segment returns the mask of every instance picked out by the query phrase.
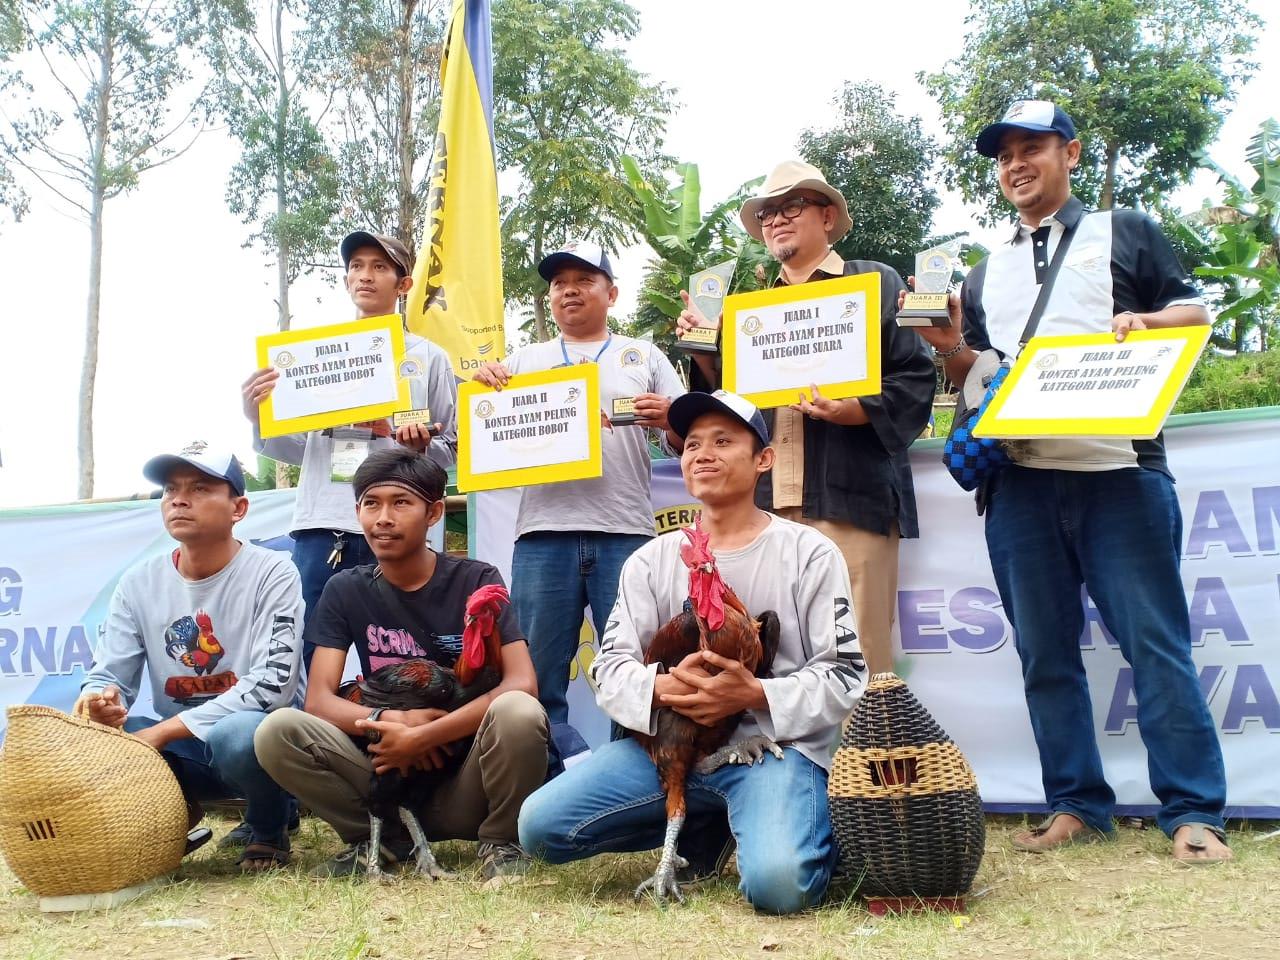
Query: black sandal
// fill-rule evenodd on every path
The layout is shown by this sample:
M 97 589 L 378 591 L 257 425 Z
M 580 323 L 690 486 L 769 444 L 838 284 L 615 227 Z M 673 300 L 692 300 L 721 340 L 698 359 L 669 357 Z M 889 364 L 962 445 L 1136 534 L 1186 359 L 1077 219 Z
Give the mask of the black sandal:
M 276 869 L 286 866 L 290 863 L 290 852 L 287 847 L 282 848 L 266 842 L 256 841 L 248 844 L 244 849 L 240 857 L 236 862 L 245 872 L 255 872 Z M 249 866 L 251 861 L 268 861 L 264 866 Z

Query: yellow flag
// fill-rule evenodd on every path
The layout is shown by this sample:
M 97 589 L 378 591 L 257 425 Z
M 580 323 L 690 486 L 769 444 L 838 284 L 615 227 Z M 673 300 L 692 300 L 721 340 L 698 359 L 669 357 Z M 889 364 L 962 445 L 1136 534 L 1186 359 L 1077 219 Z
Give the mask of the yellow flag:
M 437 344 L 449 354 L 456 376 L 469 380 L 482 362 L 503 357 L 505 342 L 496 168 L 492 128 L 492 41 L 488 0 L 455 0 L 442 65 L 442 103 L 430 174 L 427 231 L 419 248 L 406 312 L 409 329 Z

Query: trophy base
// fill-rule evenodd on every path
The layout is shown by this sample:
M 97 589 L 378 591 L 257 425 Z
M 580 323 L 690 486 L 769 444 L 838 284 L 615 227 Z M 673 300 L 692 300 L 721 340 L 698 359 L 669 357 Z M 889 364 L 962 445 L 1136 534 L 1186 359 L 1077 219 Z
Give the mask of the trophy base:
M 898 327 L 935 327 L 944 328 L 952 326 L 949 311 L 945 310 L 927 312 L 921 310 L 917 310 L 910 313 L 898 313 L 896 320 Z
M 896 319 L 899 327 L 951 327 L 947 293 L 912 293 L 907 294 L 904 299 L 902 308 Z
M 676 340 L 674 346 L 681 351 L 695 353 L 714 353 L 719 351 L 718 343 L 719 333 L 718 328 L 712 327 L 694 327 Z
M 614 399 L 609 417 L 610 424 L 614 426 L 621 426 L 634 425 L 639 418 L 634 409 L 635 400 L 631 397 Z

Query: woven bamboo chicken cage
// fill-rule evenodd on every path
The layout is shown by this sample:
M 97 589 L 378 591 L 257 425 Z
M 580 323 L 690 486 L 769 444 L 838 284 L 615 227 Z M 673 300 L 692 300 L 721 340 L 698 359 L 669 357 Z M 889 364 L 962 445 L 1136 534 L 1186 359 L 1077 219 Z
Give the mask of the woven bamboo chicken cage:
M 960 897 L 969 890 L 984 853 L 985 827 L 975 775 L 965 757 L 899 677 L 892 673 L 875 674 L 849 720 L 833 763 L 829 783 L 830 810 L 840 854 L 840 872 L 859 883 L 858 891 L 868 897 L 936 899 Z
M 137 885 L 175 869 L 183 856 L 187 837 L 187 810 L 177 780 L 159 752 L 129 734 L 47 707 L 26 705 L 8 707 L 8 725 L 0 761 L 0 851 L 14 873 L 29 890 L 43 898 L 112 892 Z

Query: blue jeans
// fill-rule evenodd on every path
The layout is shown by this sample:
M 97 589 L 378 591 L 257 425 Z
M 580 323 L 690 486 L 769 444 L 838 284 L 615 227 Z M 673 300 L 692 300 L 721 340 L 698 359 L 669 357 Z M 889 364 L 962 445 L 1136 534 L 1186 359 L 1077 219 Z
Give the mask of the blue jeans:
M 244 820 L 251 828 L 253 841 L 269 843 L 282 849 L 289 849 L 287 828 L 291 799 L 262 769 L 254 751 L 254 733 L 268 714 L 258 711 L 239 711 L 217 721 L 205 741 L 193 738 L 172 741 L 161 752 L 175 774 L 187 801 L 243 798 L 248 802 Z M 128 717 L 123 728 L 128 732 L 136 732 L 160 722 L 150 717 Z
M 303 660 L 308 670 L 316 646 L 305 639 L 305 628 L 329 579 L 337 572 L 377 562 L 362 533 L 345 533 L 343 537 L 344 547 L 340 563 L 335 567 L 329 564 L 328 559 L 335 546 L 335 531 L 324 529 L 295 530 L 292 534 L 294 542 L 292 558 L 299 572 L 305 608 Z
M 987 512 L 986 535 L 992 566 L 1005 611 L 1013 625 L 1031 721 L 1040 756 L 1046 800 L 1052 811 L 1071 813 L 1093 827 L 1109 832 L 1115 797 L 1104 777 L 1080 644 L 1085 619 L 1079 589 L 1083 583 L 1133 671 L 1139 730 L 1148 753 L 1150 786 L 1161 804 L 1157 822 L 1167 834 L 1188 821 L 1221 827 L 1225 798 L 1225 773 L 1219 741 L 1192 662 L 1188 608 L 1179 570 L 1182 518 L 1171 480 L 1159 472 L 1141 468 L 1088 472 L 1009 467 L 998 475 Z
M 617 597 L 620 573 L 625 560 L 652 537 L 637 535 L 578 532 L 540 532 L 523 535 L 515 542 L 512 563 L 512 600 L 529 647 L 538 682 L 539 697 L 552 723 L 568 723 L 567 693 L 570 663 L 578 647 L 584 609 L 589 603 L 597 634 L 601 636 Z
M 730 827 L 738 845 L 739 890 L 757 911 L 779 914 L 794 913 L 817 903 L 826 891 L 837 857 L 827 804 L 827 772 L 794 749 L 784 748 L 785 760 L 769 757 L 755 766 L 728 765 L 707 776 L 691 773 L 688 780 L 686 827 L 709 815 L 727 810 Z M 519 816 L 520 843 L 529 853 L 557 865 L 606 852 L 633 852 L 659 848 L 663 845 L 666 819 L 665 800 L 653 762 L 633 738 L 611 741 L 527 798 Z

